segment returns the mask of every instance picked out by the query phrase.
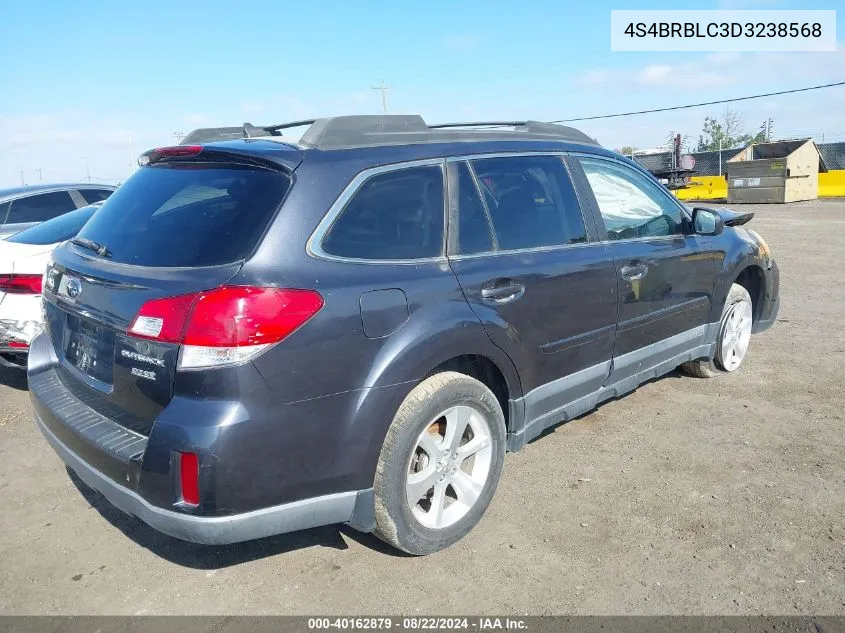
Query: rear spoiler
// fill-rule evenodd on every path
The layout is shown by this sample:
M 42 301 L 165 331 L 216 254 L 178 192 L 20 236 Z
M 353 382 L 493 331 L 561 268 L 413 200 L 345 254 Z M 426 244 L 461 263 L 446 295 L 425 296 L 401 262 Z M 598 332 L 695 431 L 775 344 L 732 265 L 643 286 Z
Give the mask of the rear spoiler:
M 230 127 L 200 128 L 192 131 L 180 141 L 180 145 L 196 145 L 220 141 L 267 137 L 282 137 L 282 129 L 310 126 L 315 120 L 303 120 L 278 125 L 258 126 L 245 122 L 241 127 Z

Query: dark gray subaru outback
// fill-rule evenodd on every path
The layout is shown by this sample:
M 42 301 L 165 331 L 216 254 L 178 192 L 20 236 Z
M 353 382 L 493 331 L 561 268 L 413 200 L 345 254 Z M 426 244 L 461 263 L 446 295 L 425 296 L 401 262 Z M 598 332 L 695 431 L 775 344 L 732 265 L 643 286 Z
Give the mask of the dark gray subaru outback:
M 416 555 L 437 551 L 463 538 L 482 517 L 497 487 L 506 450 L 516 451 L 551 425 L 570 419 L 680 365 L 699 377 L 734 371 L 741 365 L 752 333 L 770 328 L 778 311 L 778 270 L 763 239 L 743 226 L 752 215 L 684 207 L 642 168 L 570 128 L 533 122 L 428 126 L 418 115 L 316 119 L 296 142 L 280 134 L 286 125 L 236 129 L 238 139 L 155 149 L 141 157 L 145 165 L 110 197 L 77 237 L 56 250 L 44 280 L 45 330 L 32 342 L 27 373 L 38 426 L 65 463 L 113 504 L 167 534 L 199 543 L 231 543 L 325 524 L 346 523 Z

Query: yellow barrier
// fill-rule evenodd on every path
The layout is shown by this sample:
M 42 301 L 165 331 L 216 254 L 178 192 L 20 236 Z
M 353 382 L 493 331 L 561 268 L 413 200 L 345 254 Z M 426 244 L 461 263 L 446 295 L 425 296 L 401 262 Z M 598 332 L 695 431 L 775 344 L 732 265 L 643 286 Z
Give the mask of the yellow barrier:
M 680 200 L 706 200 L 723 199 L 727 198 L 727 183 L 725 177 L 721 176 L 690 176 L 690 186 L 686 188 L 674 191 Z
M 845 170 L 837 170 L 819 174 L 819 197 L 845 197 Z
M 689 187 L 674 192 L 680 200 L 715 200 L 727 198 L 727 183 L 724 176 L 690 176 L 691 183 Z M 824 173 L 820 173 L 818 194 L 819 198 L 834 197 L 845 197 L 845 170 L 835 170 Z

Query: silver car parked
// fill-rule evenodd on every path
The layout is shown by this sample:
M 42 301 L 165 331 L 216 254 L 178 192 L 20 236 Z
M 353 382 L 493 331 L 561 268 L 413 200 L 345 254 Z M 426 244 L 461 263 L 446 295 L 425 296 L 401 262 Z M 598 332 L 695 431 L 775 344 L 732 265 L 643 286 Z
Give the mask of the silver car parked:
M 7 189 L 0 189 L 0 239 L 36 225 L 41 222 L 96 202 L 104 201 L 116 190 L 115 186 L 89 183 L 79 184 L 55 184 L 33 185 Z

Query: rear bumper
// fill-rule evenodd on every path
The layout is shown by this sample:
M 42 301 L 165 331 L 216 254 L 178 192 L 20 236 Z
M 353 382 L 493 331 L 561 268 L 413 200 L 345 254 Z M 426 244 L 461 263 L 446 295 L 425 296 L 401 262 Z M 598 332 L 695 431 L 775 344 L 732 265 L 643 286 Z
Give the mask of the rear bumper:
M 203 544 L 234 543 L 329 524 L 346 523 L 365 532 L 374 528 L 372 478 L 362 485 L 327 477 L 334 453 L 312 459 L 290 449 L 313 441 L 300 427 L 289 422 L 307 420 L 306 429 L 332 418 L 319 410 L 295 409 L 282 416 L 276 407 L 271 430 L 258 418 L 232 416 L 228 401 L 176 399 L 158 418 L 148 436 L 127 427 L 89 406 L 91 399 L 68 388 L 49 338 L 42 333 L 33 340 L 29 358 L 29 390 L 37 426 L 59 456 L 87 485 L 104 495 L 114 506 L 170 536 Z M 178 485 L 171 459 L 178 451 L 199 452 L 201 501 L 198 508 L 183 508 L 176 497 Z M 321 431 L 313 440 L 329 447 L 332 436 Z
M 218 517 L 208 517 L 188 515 L 153 506 L 132 490 L 117 483 L 88 464 L 60 440 L 36 414 L 35 418 L 38 428 L 65 464 L 71 468 L 83 482 L 100 493 L 112 504 L 124 512 L 140 519 L 158 531 L 183 540 L 204 544 L 226 544 L 250 540 L 318 526 L 352 521 L 358 496 L 362 493 L 366 496 L 367 491 L 352 491 L 311 498 L 240 514 Z

